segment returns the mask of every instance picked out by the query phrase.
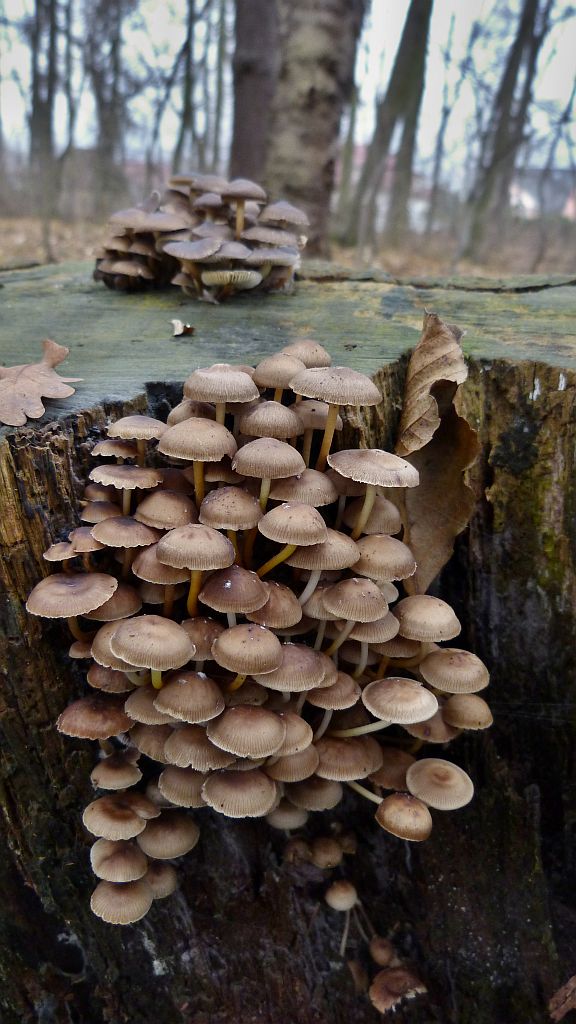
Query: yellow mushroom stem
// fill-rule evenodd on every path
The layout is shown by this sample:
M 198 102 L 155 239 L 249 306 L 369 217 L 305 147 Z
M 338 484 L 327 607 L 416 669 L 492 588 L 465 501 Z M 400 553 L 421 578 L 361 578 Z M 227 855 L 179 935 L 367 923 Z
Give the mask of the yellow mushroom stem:
M 137 439 L 137 464 L 142 467 L 145 467 L 147 449 L 147 445 L 145 439 Z
M 205 495 L 204 463 L 200 461 L 193 461 L 193 473 L 196 504 L 198 508 L 203 500 Z
M 198 264 L 193 261 L 181 260 L 183 272 L 193 279 L 196 293 L 202 296 L 202 291 L 201 270 Z
M 231 693 L 236 691 L 242 686 L 246 679 L 248 675 L 239 673 L 229 684 L 227 690 Z
M 379 664 L 376 670 L 376 677 L 379 678 L 383 677 L 387 669 L 390 662 L 390 658 L 384 655 L 381 659 Z
M 365 787 L 354 781 L 350 781 L 346 784 L 360 795 L 379 805 L 383 799 Z
M 348 637 L 351 632 L 357 624 L 355 620 L 347 620 L 343 628 L 336 639 L 332 643 L 323 653 L 330 657 L 339 649 Z
M 306 467 L 309 467 L 313 434 L 314 433 L 313 428 L 307 428 L 304 432 L 303 439 L 302 456 L 304 460 Z
M 339 405 L 330 404 L 328 410 L 322 443 L 316 466 L 316 471 L 324 471 L 326 465 L 327 457 L 330 451 L 339 413 Z
M 215 414 L 216 422 L 220 424 L 224 425 L 225 421 L 226 409 L 226 402 L 215 402 Z
M 129 516 L 131 509 L 131 493 L 129 489 L 122 489 L 122 516 Z
M 190 617 L 194 617 L 198 615 L 198 596 L 202 586 L 202 582 L 203 574 L 202 570 L 195 570 L 191 570 L 191 578 L 189 592 L 187 600 L 187 612 Z
M 368 483 L 363 504 L 360 510 L 355 523 L 351 536 L 353 540 L 357 540 L 362 533 L 372 511 L 376 495 L 376 486 Z
M 234 560 L 237 565 L 241 565 L 241 558 L 239 549 L 238 545 L 237 534 L 235 530 L 227 529 L 227 536 L 234 548 L 235 556 Z
M 171 618 L 173 613 L 174 600 L 175 594 L 175 588 L 173 584 L 167 584 L 164 589 L 163 616 L 167 618 Z
M 261 480 L 261 484 L 259 497 L 259 501 L 262 511 L 265 511 L 270 491 L 271 485 L 271 478 L 266 478 Z
M 244 533 L 243 555 L 242 559 L 245 568 L 250 569 L 251 565 L 254 546 L 258 533 L 257 526 Z
M 257 570 L 257 575 L 261 578 L 292 555 L 298 545 L 292 544 L 288 544 L 278 552 L 275 556 L 271 558 Z
M 86 632 L 81 629 L 78 623 L 77 617 L 75 616 L 67 618 L 68 627 L 74 639 L 80 642 L 88 642 L 92 640 L 95 634 L 92 632 Z
M 159 670 L 151 669 L 151 680 L 153 688 L 158 690 L 163 687 L 162 672 Z
M 240 198 L 236 199 L 236 211 L 235 234 L 235 239 L 239 240 L 244 227 L 245 217 L 245 200 Z
M 391 722 L 379 720 L 368 725 L 360 726 L 348 729 L 331 731 L 330 735 L 343 738 L 347 737 L 360 736 L 381 730 L 389 727 Z
M 275 387 L 273 399 L 276 402 L 280 403 L 282 402 L 284 387 Z

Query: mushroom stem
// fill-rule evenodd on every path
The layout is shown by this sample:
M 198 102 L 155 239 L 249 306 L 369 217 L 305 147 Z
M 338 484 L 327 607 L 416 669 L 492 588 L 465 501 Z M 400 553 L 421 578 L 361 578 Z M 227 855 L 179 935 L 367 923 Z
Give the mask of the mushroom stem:
M 304 432 L 303 439 L 302 456 L 307 467 L 309 466 L 313 434 L 313 428 L 307 428 Z
M 320 578 L 321 570 L 313 570 L 305 588 L 300 595 L 298 599 L 301 605 L 305 604 L 313 594 L 316 588 Z
M 226 402 L 215 402 L 215 412 L 216 422 L 220 424 L 224 425 L 225 421 L 226 409 Z
M 161 689 L 163 685 L 162 674 L 161 670 L 151 669 L 151 678 L 152 686 L 157 690 Z
M 240 688 L 243 684 L 247 678 L 246 674 L 237 674 L 235 678 L 230 683 L 228 686 L 228 692 L 234 692 Z
M 205 661 L 203 660 L 198 660 L 194 662 L 195 670 L 198 673 L 203 672 L 204 668 Z
M 333 654 L 338 650 L 348 637 L 351 632 L 357 624 L 354 620 L 348 620 L 339 635 L 323 653 L 330 657 Z
M 227 615 L 228 627 L 231 628 L 235 627 L 237 623 L 236 614 L 235 612 L 228 612 Z
M 137 439 L 137 462 L 138 466 L 145 467 L 147 447 L 145 439 Z
M 236 213 L 235 236 L 236 240 L 239 240 L 244 227 L 245 215 L 245 200 L 240 198 L 236 199 Z
M 340 956 L 343 957 L 345 953 L 349 932 L 351 916 L 351 911 L 347 909 L 345 916 L 345 922 L 342 937 L 340 944 L 339 951 Z
M 234 548 L 235 554 L 235 563 L 239 565 L 241 564 L 241 559 L 238 544 L 236 531 L 230 529 L 225 532 L 227 532 L 227 536 Z
M 315 641 L 313 646 L 313 650 L 320 651 L 324 640 L 325 630 L 326 630 L 327 620 L 321 620 L 319 624 Z
M 387 656 L 383 655 L 381 659 L 376 671 L 376 678 L 382 678 L 387 670 L 390 660 Z
M 203 462 L 199 461 L 193 461 L 193 473 L 196 504 L 198 508 L 203 500 L 205 495 L 204 466 Z
M 299 695 L 298 699 L 294 708 L 295 713 L 299 715 L 301 712 L 307 697 L 309 691 L 304 691 Z
M 124 673 L 131 683 L 135 686 L 141 686 L 147 684 L 147 680 L 141 676 L 141 670 L 136 670 L 134 671 L 125 671 Z
M 122 489 L 122 516 L 129 516 L 131 507 L 131 492 L 127 489 Z
M 258 533 L 257 526 L 244 533 L 243 560 L 245 568 L 250 569 L 251 565 L 254 546 Z
M 283 387 L 276 387 L 274 391 L 273 401 L 280 403 L 282 402 L 283 393 L 284 389 Z
M 190 617 L 194 617 L 198 615 L 198 595 L 201 589 L 203 575 L 202 570 L 193 569 L 191 572 L 191 578 L 189 592 L 187 602 L 187 612 Z
M 354 781 L 348 781 L 347 785 L 360 795 L 379 805 L 383 799 L 372 792 L 365 787 Z
M 71 633 L 75 640 L 82 642 L 87 642 L 93 639 L 94 633 L 90 631 L 90 633 L 83 631 L 80 627 L 76 616 L 68 618 L 67 622 Z
M 334 525 L 334 530 L 339 530 L 342 523 L 342 521 L 346 503 L 346 495 L 339 495 L 337 509 L 336 519 Z
M 320 451 L 316 465 L 316 470 L 320 471 L 324 471 L 326 465 L 327 457 L 330 451 L 339 412 L 339 405 L 330 404 L 328 410 L 325 426 L 324 434 Z
M 351 914 L 353 915 L 353 919 L 357 929 L 360 934 L 361 938 L 368 944 L 370 940 L 370 936 L 367 934 L 361 921 L 357 909 L 358 904 L 352 909 Z
M 363 674 L 367 664 L 369 648 L 367 641 L 361 641 L 361 649 L 360 660 L 356 669 L 353 674 L 353 679 L 359 679 Z
M 99 747 L 103 754 L 107 756 L 115 754 L 117 752 L 115 746 L 108 740 L 99 740 L 98 743 Z
M 376 495 L 376 487 L 368 483 L 363 504 L 356 520 L 351 536 L 353 540 L 357 540 L 362 533 L 372 511 Z
M 125 579 L 129 577 L 132 562 L 134 557 L 134 548 L 126 548 L 124 551 L 121 574 L 121 578 Z
M 265 511 L 270 491 L 271 485 L 271 479 L 263 479 L 261 482 L 261 486 L 260 490 L 259 501 L 261 507 L 263 511 Z
M 378 720 L 378 721 L 365 725 L 343 730 L 335 730 L 331 732 L 331 736 L 342 737 L 347 737 L 360 736 L 381 730 L 389 727 L 391 723 L 387 721 Z
M 175 589 L 173 584 L 165 586 L 164 592 L 163 615 L 167 618 L 171 618 L 173 613 Z
M 292 544 L 288 544 L 278 552 L 275 556 L 271 558 L 257 570 L 257 575 L 261 578 L 292 555 L 298 545 Z
M 327 729 L 331 720 L 333 713 L 333 709 L 325 709 L 322 719 L 319 726 L 314 735 L 313 740 L 314 742 L 318 740 L 323 736 Z
M 86 552 L 82 556 L 82 564 L 84 568 L 87 572 L 91 572 L 95 570 L 91 559 L 90 553 Z

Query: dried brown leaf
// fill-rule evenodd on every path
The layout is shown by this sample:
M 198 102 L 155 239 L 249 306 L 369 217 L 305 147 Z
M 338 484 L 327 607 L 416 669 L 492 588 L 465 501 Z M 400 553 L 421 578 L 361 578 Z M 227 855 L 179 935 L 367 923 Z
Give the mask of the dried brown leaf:
M 569 979 L 567 983 L 559 989 L 549 1001 L 548 1008 L 552 1021 L 561 1021 L 570 1010 L 576 1010 L 576 975 Z
M 459 342 L 463 333 L 458 327 L 446 324 L 435 314 L 425 312 L 421 337 L 410 359 L 407 374 L 405 395 L 396 448 L 397 454 L 404 457 L 426 445 L 438 428 L 443 411 L 451 404 L 457 386 L 467 379 L 467 369 Z
M 183 335 L 194 335 L 195 329 L 193 326 L 178 319 L 172 319 L 170 322 L 173 328 L 173 337 L 177 337 Z
M 60 364 L 69 354 L 69 349 L 47 338 L 43 343 L 43 358 L 37 363 L 20 365 L 9 367 L 0 367 L 0 423 L 11 426 L 24 426 L 28 418 L 39 418 L 46 410 L 41 398 L 66 398 L 74 394 L 75 389 L 69 386 L 69 382 L 76 382 L 82 379 L 60 377 L 53 368 Z

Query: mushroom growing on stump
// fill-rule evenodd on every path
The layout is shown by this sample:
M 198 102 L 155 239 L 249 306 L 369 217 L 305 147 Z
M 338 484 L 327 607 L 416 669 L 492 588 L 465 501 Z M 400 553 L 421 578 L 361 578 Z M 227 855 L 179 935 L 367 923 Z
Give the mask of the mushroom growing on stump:
M 167 429 L 167 425 L 161 421 L 147 415 L 131 415 L 117 420 L 109 426 L 107 433 L 109 438 L 117 438 L 127 440 L 136 440 L 137 446 L 138 465 L 142 467 L 146 464 L 147 442 L 153 440 L 158 440 Z
M 363 504 L 358 514 L 351 536 L 356 541 L 361 535 L 373 509 L 377 487 L 395 488 L 416 487 L 419 482 L 419 472 L 408 462 L 395 455 L 379 449 L 362 449 L 341 451 L 328 456 L 328 464 L 343 476 L 367 485 Z
M 232 461 L 232 468 L 244 476 L 257 478 L 261 480 L 259 499 L 262 510 L 266 509 L 272 480 L 295 475 L 303 471 L 305 467 L 302 457 L 295 449 L 285 442 L 272 438 L 259 438 L 248 443 L 238 450 Z
M 237 445 L 233 436 L 225 427 L 222 422 L 215 422 L 202 418 L 190 418 L 168 429 L 159 442 L 158 449 L 164 455 L 193 462 L 194 483 L 196 506 L 200 506 L 205 494 L 204 464 L 208 462 L 218 462 L 226 456 L 232 457 L 236 451 Z
M 36 585 L 30 594 L 26 603 L 27 610 L 30 614 L 48 618 L 63 618 L 67 619 L 70 630 L 75 639 L 83 641 L 89 638 L 82 632 L 77 622 L 77 617 L 98 608 L 111 598 L 118 586 L 118 582 L 113 576 L 101 573 L 79 574 L 66 573 L 49 576 Z
M 267 196 L 263 188 L 248 179 L 237 178 L 225 184 L 221 191 L 221 197 L 229 202 L 234 202 L 236 207 L 235 228 L 235 235 L 236 239 L 240 239 L 244 227 L 245 217 L 245 205 L 248 200 L 254 201 L 262 204 L 266 203 Z
M 291 556 L 297 548 L 321 544 L 327 539 L 327 528 L 320 514 L 309 505 L 287 502 L 269 511 L 258 523 L 258 530 L 264 537 L 283 545 L 282 550 L 272 557 L 257 570 L 261 578 Z
M 235 557 L 235 551 L 232 542 L 210 527 L 199 524 L 194 524 L 178 528 L 167 533 L 158 544 L 157 553 L 158 560 L 175 568 L 188 568 L 191 574 L 187 608 L 189 616 L 194 617 L 198 612 L 198 595 L 201 589 L 203 573 L 208 570 L 225 568 L 233 564 Z
M 162 671 L 178 668 L 187 663 L 194 655 L 195 649 L 186 632 L 181 626 L 162 617 L 154 615 L 145 615 L 134 619 L 122 621 L 110 639 L 110 645 L 114 654 L 135 667 L 151 669 L 152 685 L 157 689 L 162 687 Z

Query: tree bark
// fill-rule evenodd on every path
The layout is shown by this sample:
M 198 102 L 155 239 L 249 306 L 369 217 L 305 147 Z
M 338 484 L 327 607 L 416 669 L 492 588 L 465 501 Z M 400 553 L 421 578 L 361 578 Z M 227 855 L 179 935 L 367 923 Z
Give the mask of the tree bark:
M 267 162 L 266 181 L 272 195 L 284 197 L 307 211 L 311 224 L 307 251 L 310 255 L 327 252 L 328 245 L 328 226 L 330 203 L 334 182 L 335 158 L 343 106 L 352 94 L 356 47 L 366 7 L 366 0 L 314 0 L 278 0 L 282 41 L 281 65 L 273 108 Z
M 272 102 L 274 97 L 280 64 L 279 41 L 279 16 L 277 0 L 235 0 L 235 48 L 233 60 L 234 104 L 233 132 L 230 157 L 230 177 L 248 177 L 258 182 L 264 179 Z

